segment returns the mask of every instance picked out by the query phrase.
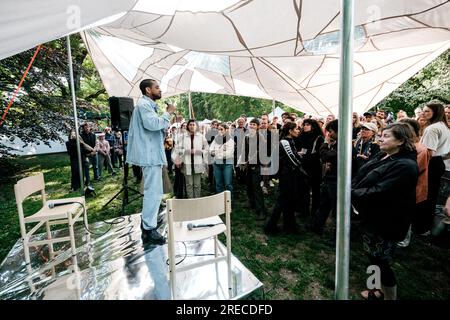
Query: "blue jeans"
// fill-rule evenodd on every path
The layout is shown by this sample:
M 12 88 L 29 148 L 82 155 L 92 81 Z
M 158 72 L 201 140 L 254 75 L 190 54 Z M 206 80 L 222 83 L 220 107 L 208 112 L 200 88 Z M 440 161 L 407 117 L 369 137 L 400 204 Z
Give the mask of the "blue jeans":
M 89 161 L 89 163 L 93 166 L 94 178 L 94 179 L 98 179 L 99 178 L 98 165 L 98 160 L 97 153 L 96 155 L 88 157 Z
M 218 164 L 214 163 L 213 165 L 213 169 L 214 177 L 216 184 L 216 193 L 220 193 L 226 190 L 233 191 L 232 181 L 233 169 L 233 164 Z
M 157 219 L 161 202 L 163 195 L 162 169 L 162 165 L 157 165 L 153 166 L 146 166 L 142 167 L 143 176 L 144 182 L 144 193 L 142 213 L 142 217 L 143 225 L 144 229 L 149 230 L 156 228 L 157 224 Z
M 90 186 L 91 182 L 90 181 L 90 175 L 89 173 L 90 165 L 89 161 L 83 161 L 82 165 L 83 165 L 84 170 L 85 182 L 85 187 Z

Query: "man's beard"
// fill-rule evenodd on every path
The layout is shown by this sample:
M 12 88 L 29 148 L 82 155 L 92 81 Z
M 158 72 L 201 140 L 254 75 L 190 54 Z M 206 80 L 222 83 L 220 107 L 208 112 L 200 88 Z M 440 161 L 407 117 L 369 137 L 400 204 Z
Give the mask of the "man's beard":
M 152 100 L 155 100 L 153 101 L 161 99 L 161 94 L 159 95 L 154 94 L 153 96 L 152 94 Z

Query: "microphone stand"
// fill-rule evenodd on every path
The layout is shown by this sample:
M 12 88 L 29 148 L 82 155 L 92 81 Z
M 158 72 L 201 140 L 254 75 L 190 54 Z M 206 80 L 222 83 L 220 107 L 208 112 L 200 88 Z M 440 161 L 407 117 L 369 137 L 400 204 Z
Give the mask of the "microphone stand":
M 128 174 L 129 168 L 128 164 L 126 160 L 127 149 L 125 144 L 124 133 L 125 131 L 118 129 L 121 133 L 122 144 L 123 152 L 123 166 L 124 174 L 122 186 L 123 186 L 102 208 L 106 208 L 109 204 L 121 194 L 123 193 L 121 209 L 121 216 L 125 216 L 125 207 L 130 203 L 144 196 L 141 192 L 135 189 L 128 186 Z M 135 192 L 138 196 L 131 200 L 129 200 L 129 191 Z

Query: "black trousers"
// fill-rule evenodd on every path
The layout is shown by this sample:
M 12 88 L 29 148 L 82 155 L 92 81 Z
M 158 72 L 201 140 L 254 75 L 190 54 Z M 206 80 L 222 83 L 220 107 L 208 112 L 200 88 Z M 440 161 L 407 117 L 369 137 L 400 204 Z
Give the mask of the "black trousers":
M 264 201 L 264 197 L 260 185 L 261 179 L 260 170 L 259 166 L 254 168 L 251 167 L 247 169 L 246 174 L 247 194 L 251 208 L 254 208 L 258 215 L 266 215 L 266 209 Z
M 412 231 L 417 234 L 422 234 L 430 230 L 431 224 L 429 212 L 429 206 L 428 199 L 424 201 L 416 204 L 415 209 L 413 213 L 411 223 L 412 221 Z
M 315 229 L 322 231 L 326 221 L 329 215 L 332 210 L 334 215 L 336 210 L 337 194 L 337 183 L 334 181 L 325 180 L 321 185 L 320 196 L 320 200 L 319 207 L 315 213 L 313 213 L 312 219 L 312 223 Z
M 135 177 L 137 182 L 140 183 L 142 179 L 143 176 L 142 169 L 141 167 L 136 165 L 132 165 L 132 169 L 134 177 Z
M 115 152 L 115 150 L 112 146 L 112 148 L 110 148 L 110 153 L 111 163 L 113 167 L 116 167 L 117 165 L 117 160 L 118 160 L 117 156 Z
M 380 269 L 380 274 L 381 282 L 384 286 L 388 287 L 392 287 L 396 285 L 397 284 L 395 274 L 392 268 L 391 268 L 389 260 L 380 258 L 378 257 L 368 256 L 370 261 L 371 265 L 377 265 Z
M 167 165 L 168 173 L 171 174 L 173 173 L 173 165 L 172 156 L 171 158 L 172 149 L 168 150 L 165 150 L 166 159 L 167 161 Z
M 176 198 L 181 199 L 185 199 L 187 198 L 186 185 L 185 177 L 182 171 L 181 172 L 181 168 L 175 167 L 174 172 L 175 172 L 174 183 L 173 190 L 174 188 L 174 194 Z
M 311 210 L 310 213 L 314 213 L 318 210 L 320 202 L 320 192 L 322 181 L 322 169 L 321 165 L 315 170 L 310 173 L 309 188 L 311 191 L 311 206 L 309 202 L 309 197 L 307 198 L 308 204 L 308 209 L 310 206 Z
M 292 173 L 290 174 L 283 173 L 285 174 L 280 174 L 279 180 L 278 193 L 277 199 L 270 218 L 266 225 L 265 229 L 269 232 L 273 232 L 277 230 L 277 225 L 282 213 L 283 215 L 283 225 L 285 231 L 297 231 L 297 224 L 295 218 L 295 211 L 297 204 L 298 199 L 297 186 L 299 176 Z
M 80 174 L 79 170 L 78 159 L 74 158 L 70 158 L 71 172 L 71 189 L 73 190 L 77 190 L 79 189 L 81 185 L 80 180 Z M 83 167 L 83 162 L 82 165 Z
M 441 178 L 445 172 L 445 165 L 443 160 L 441 156 L 431 157 L 429 164 L 428 171 L 428 204 L 427 215 L 425 221 L 424 220 L 426 231 L 431 230 L 432 223 L 434 216 L 436 206 L 441 182 Z
M 208 178 L 209 188 L 211 192 L 215 192 L 216 191 L 215 186 L 215 182 L 214 175 L 213 166 L 212 164 L 208 164 Z
M 300 192 L 300 196 L 298 209 L 301 214 L 305 216 L 310 217 L 318 210 L 321 198 L 320 193 L 322 180 L 321 171 L 321 167 L 319 167 L 319 170 L 307 170 L 309 177 L 307 182 Z

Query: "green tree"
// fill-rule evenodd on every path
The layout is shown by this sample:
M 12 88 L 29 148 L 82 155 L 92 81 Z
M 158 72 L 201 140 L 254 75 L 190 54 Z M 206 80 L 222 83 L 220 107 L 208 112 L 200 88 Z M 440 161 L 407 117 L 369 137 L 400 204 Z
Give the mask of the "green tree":
M 0 134 L 10 138 L 18 137 L 26 144 L 39 141 L 48 144 L 52 140 L 59 140 L 59 133 L 73 126 L 73 112 L 69 84 L 69 76 L 67 60 L 66 38 L 44 44 L 38 54 L 5 120 L 0 127 Z M 87 109 L 99 112 L 104 111 L 107 104 L 107 96 L 98 74 L 79 35 L 72 35 L 71 40 L 75 89 L 80 112 Z M 35 50 L 35 48 L 0 61 L 0 96 L 1 102 L 0 113 L 3 114 Z M 7 155 L 9 150 L 5 145 L 0 144 L 0 154 Z
M 446 104 L 450 103 L 450 50 L 447 51 L 411 78 L 388 96 L 375 107 L 385 109 L 397 113 L 400 109 L 407 112 L 409 116 L 414 116 L 414 109 L 432 100 L 438 100 Z
M 265 113 L 270 113 L 273 107 L 271 100 L 248 97 L 206 93 L 192 92 L 191 97 L 195 118 L 199 120 L 208 119 L 218 119 L 224 121 L 235 121 L 242 113 L 249 117 L 258 117 Z M 188 98 L 188 94 L 183 94 L 178 96 L 166 99 L 177 103 L 178 112 L 186 119 L 189 117 Z M 288 107 L 280 102 L 276 102 L 275 106 L 278 106 L 287 111 L 291 112 L 295 112 L 300 115 L 303 113 Z

